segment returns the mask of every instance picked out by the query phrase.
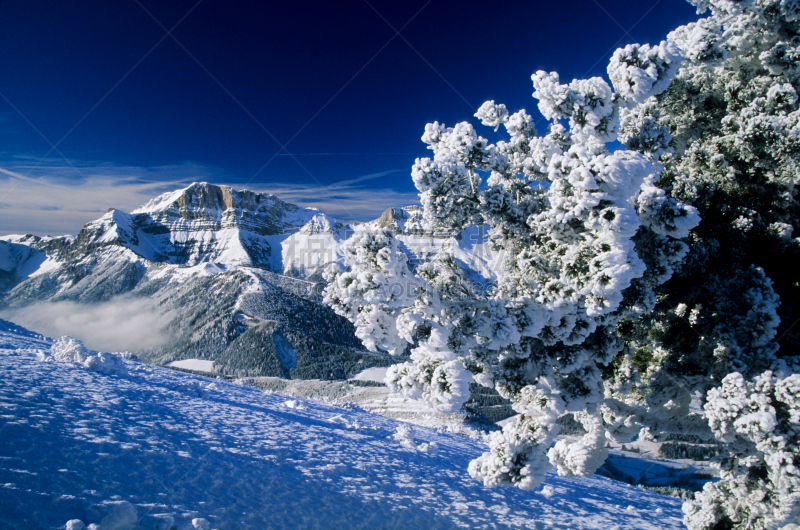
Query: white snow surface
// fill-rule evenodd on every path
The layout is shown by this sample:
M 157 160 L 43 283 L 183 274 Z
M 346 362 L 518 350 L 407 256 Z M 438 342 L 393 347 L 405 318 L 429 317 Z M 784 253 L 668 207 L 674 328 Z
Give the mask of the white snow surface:
M 0 370 L 4 378 L 0 390 L 0 528 L 79 528 L 82 523 L 128 529 L 190 528 L 490 528 L 651 529 L 682 528 L 681 501 L 600 477 L 564 478 L 549 474 L 543 492 L 487 488 L 467 475 L 467 463 L 486 449 L 481 439 L 421 427 L 403 428 L 403 423 L 354 408 L 295 398 L 125 360 L 126 370 L 109 373 L 93 371 L 76 362 L 40 362 L 32 351 L 50 349 L 54 342 L 4 321 L 0 321 Z
M 32 275 L 43 265 L 47 258 L 44 252 L 34 249 L 28 245 L 17 242 L 24 237 L 16 236 L 10 236 L 0 240 L 0 271 L 13 272 L 21 281 Z
M 351 378 L 355 380 L 370 381 L 384 383 L 385 378 L 388 367 L 374 367 L 366 369 Z
M 287 273 L 296 273 L 307 275 L 324 268 L 328 263 L 340 261 L 342 257 L 341 245 L 353 232 L 352 227 L 343 225 L 331 217 L 321 212 L 316 214 L 296 232 L 280 240 L 282 261 L 280 265 L 280 269 L 273 266 L 274 271 L 282 270 Z
M 172 367 L 185 369 L 206 372 L 214 372 L 214 361 L 195 359 L 186 359 L 184 360 L 174 361 L 168 364 L 168 366 Z

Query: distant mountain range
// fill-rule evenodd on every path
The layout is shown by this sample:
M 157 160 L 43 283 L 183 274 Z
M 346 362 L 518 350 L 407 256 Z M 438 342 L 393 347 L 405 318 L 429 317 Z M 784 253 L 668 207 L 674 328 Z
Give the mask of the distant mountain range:
M 0 241 L 0 309 L 5 317 L 36 329 L 49 323 L 32 320 L 52 318 L 47 304 L 73 302 L 66 306 L 76 312 L 110 303 L 132 305 L 146 300 L 142 310 L 156 314 L 162 329 L 134 330 L 142 335 L 142 347 L 128 348 L 149 362 L 162 363 L 189 358 L 213 360 L 217 371 L 232 375 L 335 379 L 347 378 L 367 367 L 389 365 L 393 360 L 386 355 L 365 352 L 350 323 L 321 304 L 313 281 L 283 275 L 284 269 L 312 273 L 321 263 L 335 259 L 339 240 L 344 237 L 345 227 L 317 210 L 301 208 L 271 195 L 200 183 L 158 197 L 129 214 L 112 208 L 103 217 L 87 224 L 75 237 L 4 236 Z M 132 320 L 119 322 L 110 317 L 111 324 L 124 332 Z M 281 244 L 292 238 L 284 257 Z M 164 335 L 153 345 L 152 334 Z M 327 256 L 323 245 L 330 243 Z

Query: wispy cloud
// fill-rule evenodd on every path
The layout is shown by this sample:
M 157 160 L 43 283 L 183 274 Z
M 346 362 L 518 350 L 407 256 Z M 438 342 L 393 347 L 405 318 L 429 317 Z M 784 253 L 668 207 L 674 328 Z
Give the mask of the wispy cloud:
M 364 187 L 365 183 L 396 174 L 400 174 L 403 170 L 393 170 L 361 176 L 322 186 L 299 185 L 290 183 L 271 183 L 267 188 L 259 191 L 268 191 L 289 202 L 305 207 L 315 207 L 331 215 L 341 221 L 349 222 L 371 220 L 377 217 L 388 208 L 408 205 L 418 202 L 418 194 L 409 192 L 398 192 L 390 188 L 378 189 L 374 187 Z
M 146 168 L 73 161 L 72 165 L 42 164 L 35 158 L 16 157 L 0 159 L 0 235 L 13 234 L 57 235 L 77 233 L 86 223 L 96 219 L 112 207 L 130 212 L 158 195 L 202 181 L 230 185 L 235 189 L 241 188 L 217 168 L 191 163 Z M 315 207 L 341 221 L 349 222 L 375 219 L 388 208 L 417 203 L 417 193 L 394 191 L 394 176 L 405 172 L 399 169 L 359 176 L 323 186 L 284 182 L 254 183 L 247 186 L 250 190 L 272 193 L 284 200 L 302 207 Z
M 79 179 L 65 177 L 68 168 L 46 167 L 47 175 L 28 176 L 24 166 L 11 169 L 0 167 L 0 209 L 0 234 L 25 234 L 50 235 L 75 234 L 86 223 L 100 216 L 112 206 L 128 212 L 159 194 L 186 185 L 179 181 L 165 182 L 144 180 L 132 176 L 127 178 L 118 168 L 102 168 Z

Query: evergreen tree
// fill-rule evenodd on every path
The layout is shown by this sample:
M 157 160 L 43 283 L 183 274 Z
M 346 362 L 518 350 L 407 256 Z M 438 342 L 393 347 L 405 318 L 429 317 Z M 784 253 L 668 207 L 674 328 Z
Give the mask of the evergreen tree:
M 797 325 L 800 318 L 800 240 L 795 237 L 799 224 L 796 186 L 800 180 L 800 115 L 797 92 L 800 87 L 800 2 L 767 0 L 733 1 L 693 1 L 700 14 L 710 9 L 710 16 L 673 31 L 667 38 L 679 47 L 685 61 L 668 89 L 632 111 L 621 111 L 621 140 L 630 149 L 648 153 L 648 138 L 665 138 L 672 151 L 662 158 L 665 168 L 659 182 L 674 199 L 696 206 L 703 220 L 690 234 L 690 252 L 682 269 L 664 286 L 646 327 L 629 326 L 623 338 L 641 347 L 642 368 L 650 379 L 663 377 L 700 396 L 714 435 L 726 444 L 727 453 L 717 461 L 723 481 L 707 485 L 697 502 L 685 504 L 686 522 L 690 528 L 775 528 L 798 522 L 800 479 L 796 465 L 800 464 L 796 362 L 800 349 Z

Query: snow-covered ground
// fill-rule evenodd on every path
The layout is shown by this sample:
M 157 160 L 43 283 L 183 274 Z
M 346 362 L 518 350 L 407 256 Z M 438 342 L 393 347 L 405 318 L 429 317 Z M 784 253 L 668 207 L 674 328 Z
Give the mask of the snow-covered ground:
M 369 368 L 355 375 L 352 379 L 356 380 L 365 381 L 370 381 L 374 382 L 383 383 L 388 369 L 387 367 L 375 367 L 373 368 Z
M 487 488 L 467 475 L 467 463 L 485 449 L 480 437 L 471 437 L 403 423 L 354 408 L 342 408 L 320 401 L 305 400 L 126 360 L 122 370 L 105 372 L 99 364 L 52 361 L 53 355 L 35 355 L 33 349 L 48 353 L 53 342 L 0 320 L 0 528 L 64 528 L 68 520 L 99 524 L 106 529 L 194 528 L 236 528 L 606 528 L 657 529 L 682 527 L 680 501 L 600 477 L 569 479 L 551 475 L 540 492 Z
M 168 364 L 168 366 L 178 368 L 203 372 L 214 372 L 214 362 L 212 361 L 196 359 L 185 359 L 187 360 L 174 361 Z

